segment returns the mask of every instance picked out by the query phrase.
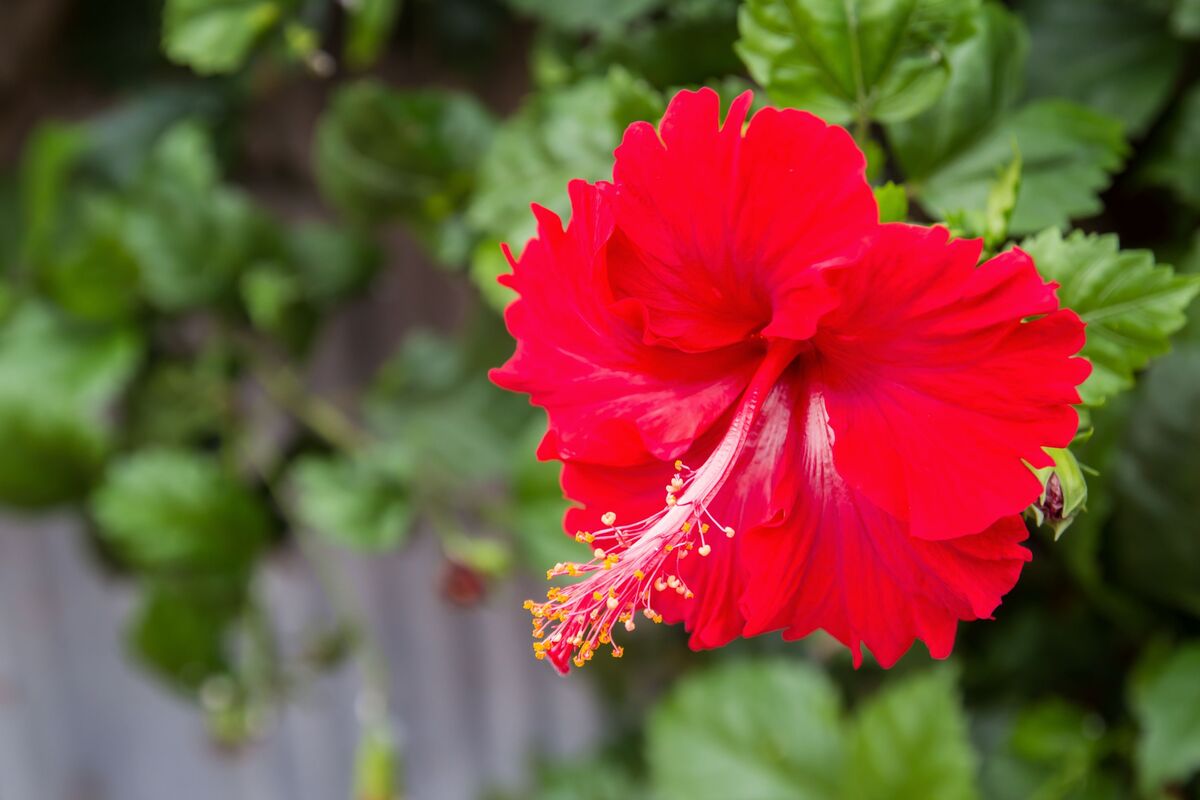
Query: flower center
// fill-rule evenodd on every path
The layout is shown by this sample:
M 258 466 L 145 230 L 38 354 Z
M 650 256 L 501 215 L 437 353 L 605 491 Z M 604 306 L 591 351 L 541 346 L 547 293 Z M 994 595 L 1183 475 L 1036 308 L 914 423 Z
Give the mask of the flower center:
M 525 601 L 524 607 L 532 613 L 535 658 L 548 659 L 562 674 L 567 672 L 571 663 L 582 668 L 604 644 L 611 647 L 612 657 L 622 657 L 623 649 L 614 639 L 614 630 L 634 631 L 638 614 L 657 624 L 664 620 L 655 603 L 670 591 L 688 601 L 696 596 L 681 576 L 681 561 L 694 552 L 701 559 L 713 552 L 708 540 L 713 534 L 734 538 L 735 529 L 717 520 L 708 510 L 740 458 L 763 401 L 774 383 L 801 348 L 798 343 L 780 340 L 771 344 L 764 359 L 744 393 L 725 435 L 703 464 L 694 470 L 677 460 L 674 473 L 665 488 L 664 506 L 654 514 L 632 523 L 620 524 L 612 511 L 602 514 L 603 529 L 576 533 L 576 540 L 594 546 L 593 557 L 585 562 L 560 562 L 547 572 L 548 579 L 563 575 L 588 577 L 572 586 L 549 588 L 546 602 Z

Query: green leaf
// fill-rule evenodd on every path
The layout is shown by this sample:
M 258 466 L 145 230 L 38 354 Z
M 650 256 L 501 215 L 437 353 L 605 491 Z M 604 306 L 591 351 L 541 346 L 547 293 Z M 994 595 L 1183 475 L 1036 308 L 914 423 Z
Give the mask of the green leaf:
M 780 798 L 823 800 L 837 796 L 843 759 L 841 704 L 836 690 L 823 673 L 801 662 L 736 662 L 683 678 L 652 714 L 647 728 L 647 759 L 656 796 L 665 799 L 736 798 L 740 800 L 776 800 Z
M 1170 19 L 1172 31 L 1178 36 L 1190 39 L 1200 38 L 1200 0 L 1175 0 Z
M 1039 100 L 1015 111 L 1011 108 L 1020 91 L 1026 35 L 1018 18 L 990 3 L 980 16 L 978 33 L 949 54 L 953 72 L 947 89 L 933 107 L 911 121 L 887 126 L 888 138 L 910 188 L 931 215 L 943 219 L 955 214 L 984 212 L 997 178 L 1011 164 L 1015 148 L 1022 158 L 1021 183 L 1010 224 L 1012 234 L 1026 234 L 1051 226 L 1064 226 L 1072 219 L 1093 214 L 1102 209 L 1098 196 L 1122 164 L 1127 149 L 1119 122 L 1074 103 L 1056 100 Z
M 903 185 L 898 185 L 888 180 L 887 184 L 874 188 L 875 197 L 879 208 L 880 223 L 897 222 L 903 222 L 907 220 L 909 207 L 907 193 Z
M 228 572 L 246 568 L 265 545 L 270 529 L 267 512 L 259 498 L 212 457 L 195 451 L 159 448 L 132 453 L 114 464 L 92 498 L 92 510 L 102 539 L 133 566 L 146 571 L 183 572 Z
M 1177 275 L 1167 266 L 1156 266 L 1151 252 L 1139 250 L 1121 251 L 1116 235 L 1090 235 L 1077 231 L 1065 238 L 1053 228 L 1021 243 L 1021 247 L 1031 255 L 1043 277 L 1060 283 L 1058 295 L 1063 305 L 1076 311 L 1087 324 L 1087 341 L 1082 354 L 1092 362 L 1094 371 L 1079 391 L 1086 405 L 1098 405 L 1117 392 L 1131 388 L 1135 372 L 1145 366 L 1150 359 L 1169 351 L 1169 336 L 1186 324 L 1184 310 L 1200 290 L 1200 279 Z
M 336 543 L 356 550 L 379 551 L 397 547 L 407 536 L 411 527 L 413 514 L 405 486 L 374 459 L 360 454 L 346 457 L 309 457 L 302 459 L 293 466 L 288 480 L 296 501 L 299 518 L 308 527 Z
M 1143 4 L 1126 0 L 1023 0 L 1018 9 L 1030 28 L 1032 43 L 1027 70 L 1031 98 L 1054 97 L 1072 100 L 1122 121 L 1131 135 L 1139 135 L 1150 125 L 1168 102 L 1184 58 L 1184 46 L 1170 36 L 1165 18 Z
M 344 51 L 345 58 L 349 66 L 354 69 L 363 69 L 372 65 L 378 58 L 384 47 L 398 17 L 402 6 L 402 0 L 357 0 L 354 2 L 345 4 L 347 12 L 347 26 Z
M 110 322 L 128 318 L 137 306 L 140 267 L 121 236 L 122 216 L 116 203 L 96 201 L 85 205 L 83 217 L 73 241 L 60 247 L 61 253 L 40 265 L 41 283 L 47 295 L 66 311 L 79 319 L 94 322 Z
M 1029 43 L 1025 28 L 1017 17 L 996 3 L 987 2 L 977 20 L 977 30 L 971 38 L 951 50 L 948 57 L 951 77 L 945 92 L 934 106 L 915 118 L 887 127 L 888 138 L 904 173 L 909 178 L 926 179 L 955 156 L 966 150 L 1000 120 L 1009 114 L 1023 90 L 1023 70 Z M 1011 147 L 1006 155 L 1011 158 Z
M 472 264 L 472 277 L 497 309 L 506 305 L 512 294 L 495 286 L 495 277 L 509 269 L 499 250 L 499 242 L 506 242 L 518 253 L 535 231 L 535 221 L 528 207 L 532 201 L 565 216 L 569 214 L 568 181 L 577 178 L 593 181 L 611 177 L 614 151 L 626 126 L 637 119 L 656 120 L 662 113 L 662 98 L 646 85 L 617 69 L 604 78 L 591 78 L 569 88 L 536 94 L 501 127 L 480 166 L 479 184 L 468 211 L 469 222 L 484 236 Z
M 470 95 L 440 91 L 395 91 L 373 81 L 359 81 L 340 90 L 319 123 L 314 155 L 318 181 L 325 197 L 351 220 L 373 226 L 400 217 L 437 252 L 440 236 L 456 233 L 454 225 L 474 187 L 476 167 L 492 136 L 493 123 L 487 111 Z M 459 244 L 456 254 L 460 261 L 468 253 L 467 247 Z
M 163 43 L 166 54 L 174 62 L 188 66 L 201 75 L 235 72 L 245 63 L 255 45 L 280 21 L 286 6 L 281 0 L 167 0 L 163 15 Z
M 1200 149 L 1195 146 L 1200 137 L 1200 85 L 1196 85 L 1187 92 L 1169 117 L 1162 132 L 1156 137 L 1148 148 L 1148 161 L 1140 174 L 1147 180 L 1170 189 L 1194 208 L 1200 209 Z
M 566 32 L 575 33 L 593 33 L 612 34 L 621 30 L 631 21 L 664 5 L 664 0 L 610 0 L 600 4 L 592 0 L 507 0 L 509 6 L 521 14 L 536 18 L 539 22 Z
M 41 307 L 21 307 L 0 329 L 0 438 L 5 444 L 0 450 L 0 501 L 23 508 L 43 508 L 74 499 L 85 493 L 99 472 L 111 440 L 110 408 L 132 373 L 139 358 L 140 347 L 137 338 L 128 332 L 87 331 L 74 328 Z
M 185 691 L 197 692 L 213 675 L 227 674 L 232 669 L 230 629 L 240 615 L 245 593 L 244 582 L 223 577 L 213 579 L 178 581 L 150 581 L 127 631 L 129 646 L 140 661 L 169 683 Z
M 963 800 L 977 796 L 975 785 L 977 759 L 969 740 L 966 721 L 955 685 L 953 671 L 942 668 L 889 684 L 860 708 L 851 729 L 846 766 L 846 797 L 862 800 L 900 800 L 907 797 L 913 800 Z
M 159 361 L 144 379 L 134 386 L 129 404 L 127 431 L 133 443 L 143 445 L 192 445 L 215 441 L 220 436 L 231 412 L 235 389 L 231 380 L 232 370 L 228 360 L 222 353 L 204 353 L 192 363 L 166 359 Z
M 1200 494 L 1196 489 L 1196 478 L 1200 473 L 1200 391 L 1200 347 L 1190 343 L 1153 365 L 1139 389 L 1113 476 L 1117 506 L 1113 535 L 1109 538 L 1110 560 L 1120 582 L 1164 603 L 1200 617 L 1200 537 L 1196 537 L 1196 520 L 1200 518 Z
M 1130 691 L 1130 706 L 1142 729 L 1136 745 L 1135 759 L 1141 786 L 1148 793 L 1171 783 L 1182 783 L 1200 770 L 1200 679 L 1200 644 L 1189 643 L 1154 663 L 1143 664 L 1136 673 Z
M 62 228 L 61 208 L 65 205 L 69 179 L 86 145 L 86 138 L 80 129 L 55 123 L 45 123 L 35 131 L 23 154 L 20 171 L 21 214 L 24 237 L 22 257 L 28 263 L 36 265 L 49 259 Z
M 304 298 L 318 304 L 327 304 L 344 298 L 364 285 L 382 262 L 382 252 L 368 237 L 337 227 L 315 223 L 305 223 L 290 229 L 284 243 L 288 258 L 303 289 Z
M 211 303 L 227 295 L 236 284 L 239 273 L 258 260 L 276 258 L 280 249 L 278 234 L 271 221 L 243 195 L 218 184 L 218 168 L 207 133 L 198 125 L 186 121 L 170 129 L 158 142 L 132 196 L 124 221 L 124 240 L 139 263 L 143 292 L 152 304 L 171 313 Z
M 740 39 L 736 47 L 753 77 L 765 87 L 775 103 L 807 109 L 836 123 L 852 120 L 903 121 L 930 106 L 945 87 L 950 71 L 946 58 L 948 45 L 969 36 L 979 0 L 847 0 L 838 3 L 825 0 L 746 0 L 739 16 Z

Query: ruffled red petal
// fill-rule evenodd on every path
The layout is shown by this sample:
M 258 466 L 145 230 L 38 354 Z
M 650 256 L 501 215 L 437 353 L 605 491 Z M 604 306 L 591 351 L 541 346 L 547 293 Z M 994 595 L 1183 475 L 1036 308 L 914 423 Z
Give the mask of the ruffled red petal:
M 895 516 L 908 520 L 912 535 L 937 540 L 982 530 L 1004 516 L 1020 513 L 1042 490 L 1025 462 L 1039 467 L 1051 464 L 1042 447 L 1066 447 L 1077 431 L 1077 386 L 1091 371 L 1088 362 L 1075 356 L 1084 344 L 1084 325 L 1073 312 L 1058 309 L 1054 284 L 1043 283 L 1028 255 L 1013 249 L 977 267 L 979 242 L 952 241 L 944 228 L 885 225 L 862 263 L 833 276 L 843 302 L 824 320 L 815 344 L 825 403 L 834 435 L 834 458 L 848 483 Z
M 952 539 L 931 541 L 912 536 L 907 522 L 882 509 L 844 479 L 835 463 L 834 435 L 826 413 L 823 387 L 799 366 L 788 381 L 779 383 L 761 421 L 767 436 L 781 442 L 776 453 L 800 479 L 793 509 L 784 520 L 745 530 L 740 546 L 741 592 L 738 605 L 745 619 L 744 636 L 783 628 L 784 638 L 796 639 L 822 628 L 851 649 L 856 665 L 862 661 L 861 645 L 865 645 L 883 667 L 891 666 L 918 639 L 925 642 L 932 656 L 944 659 L 952 649 L 957 621 L 987 618 L 1015 583 L 1029 552 L 1018 544 L 1028 536 L 1024 524 L 1017 515 L 1000 519 L 979 531 Z
M 578 459 L 607 464 L 634 464 L 652 455 L 669 460 L 684 450 L 736 401 L 754 369 L 764 345 L 751 341 L 699 356 L 644 343 L 641 323 L 615 303 L 608 285 L 606 247 L 614 225 L 606 188 L 575 180 L 570 186 L 573 219 L 565 232 L 555 214 L 535 206 L 540 229 L 502 281 L 521 295 L 506 311 L 506 322 L 518 345 L 512 358 L 490 376 L 501 387 L 531 394 L 531 402 L 548 410 L 550 426 L 538 455 L 544 458 Z
M 811 336 L 820 317 L 836 303 L 822 275 L 823 268 L 848 261 L 859 253 L 879 217 L 874 197 L 866 181 L 863 155 L 846 132 L 802 111 L 762 109 L 744 126 L 751 94 L 737 97 L 722 125 L 717 93 L 706 89 L 676 94 L 657 129 L 648 123 L 631 124 L 617 152 L 614 170 L 616 228 L 609 263 L 613 291 L 645 308 L 648 337 L 691 351 L 711 350 L 739 341 L 752 334 L 802 339 Z

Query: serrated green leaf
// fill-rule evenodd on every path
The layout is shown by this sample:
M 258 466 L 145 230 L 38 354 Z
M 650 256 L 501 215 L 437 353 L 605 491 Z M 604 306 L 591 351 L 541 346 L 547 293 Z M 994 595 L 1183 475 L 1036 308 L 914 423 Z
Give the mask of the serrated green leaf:
M 46 309 L 26 305 L 0 327 L 0 435 L 5 443 L 0 452 L 0 501 L 23 508 L 43 508 L 77 498 L 87 490 L 101 469 L 111 438 L 110 407 L 132 373 L 141 354 L 137 337 L 126 331 L 103 332 L 83 330 L 68 325 Z
M 907 220 L 908 214 L 908 197 L 904 186 L 888 181 L 887 183 L 874 189 L 874 193 L 879 209 L 880 223 L 897 222 L 903 222 Z
M 1200 348 L 1190 343 L 1155 364 L 1140 384 L 1114 472 L 1116 511 L 1112 536 L 1109 540 L 1110 560 L 1119 582 L 1150 597 L 1200 617 L 1200 538 L 1196 534 L 1196 520 L 1200 518 L 1200 494 L 1197 490 L 1197 478 L 1200 474 L 1200 394 Z
M 1053 228 L 1021 243 L 1021 247 L 1032 256 L 1042 276 L 1059 283 L 1058 296 L 1063 305 L 1076 311 L 1087 325 L 1087 342 L 1082 352 L 1093 364 L 1093 372 L 1079 390 L 1085 405 L 1101 405 L 1108 397 L 1133 385 L 1133 373 L 1145 366 L 1151 358 L 1169 351 L 1169 336 L 1186 323 L 1185 309 L 1200 290 L 1200 279 L 1177 275 L 1167 266 L 1156 266 L 1151 252 L 1139 250 L 1121 251 L 1116 235 L 1091 235 L 1078 231 L 1065 238 Z
M 567 183 L 576 178 L 593 181 L 611 177 L 613 153 L 627 124 L 639 119 L 656 120 L 662 111 L 662 98 L 649 87 L 619 70 L 604 78 L 591 78 L 569 88 L 536 94 L 501 127 L 480 166 L 479 184 L 468 211 L 468 219 L 483 236 L 472 265 L 471 276 L 494 306 L 501 309 L 511 297 L 511 292 L 496 288 L 494 279 L 508 268 L 499 250 L 499 242 L 507 242 L 516 254 L 535 232 L 535 221 L 528 208 L 532 201 L 565 216 L 569 211 Z M 513 186 L 521 186 L 521 192 L 512 191 Z
M 460 214 L 474 187 L 476 167 L 492 136 L 493 123 L 487 111 L 470 95 L 440 91 L 395 91 L 373 81 L 359 81 L 340 90 L 319 123 L 314 156 L 318 180 L 323 193 L 347 218 L 373 226 L 400 217 L 437 252 L 440 238 Z M 461 261 L 470 250 L 461 244 L 451 256 Z
M 363 69 L 370 66 L 377 60 L 393 28 L 402 8 L 402 0 L 358 0 L 352 3 L 346 3 L 347 15 L 347 26 L 344 50 L 346 61 L 352 69 Z
M 1022 155 L 1024 166 L 1021 187 L 1011 221 L 1011 233 L 1026 234 L 1049 226 L 1064 227 L 1073 219 L 1090 216 L 1103 209 L 1098 195 L 1109 185 L 1110 175 L 1121 167 L 1127 148 L 1118 122 L 1066 101 L 1043 100 L 1031 104 L 1010 115 L 917 185 L 918 196 L 925 208 L 938 217 L 957 209 L 984 208 L 992 183 L 1003 168 L 1011 162 L 1014 146 Z
M 1013 104 L 1020 92 L 1027 38 L 1020 20 L 997 5 L 989 4 L 979 18 L 979 32 L 949 54 L 953 71 L 949 85 L 933 107 L 911 121 L 887 126 L 889 140 L 910 188 L 930 214 L 941 219 L 954 215 L 984 213 L 994 183 L 1019 151 L 1022 161 L 1021 183 L 1009 228 L 1013 234 L 1028 234 L 1050 226 L 1064 227 L 1070 219 L 1091 215 L 1102 209 L 1098 196 L 1122 164 L 1127 149 L 1119 122 L 1079 105 L 1060 100 L 1041 100 L 1013 111 Z
M 845 797 L 857 800 L 940 800 L 963 800 L 979 796 L 975 787 L 977 759 L 969 740 L 966 721 L 954 681 L 954 673 L 949 670 L 936 670 L 889 684 L 860 708 L 851 729 L 847 752 Z
M 978 0 L 848 0 L 839 3 L 822 0 L 748 0 L 741 8 L 737 49 L 752 75 L 777 103 L 807 109 L 831 121 L 868 120 L 895 122 L 909 118 L 931 105 L 945 87 L 950 71 L 946 60 L 947 46 L 968 36 L 979 5 Z
M 143 570 L 173 573 L 231 573 L 247 567 L 264 545 L 269 533 L 269 519 L 260 499 L 212 457 L 199 452 L 162 448 L 136 452 L 124 457 L 110 467 L 104 482 L 92 497 L 92 510 L 102 539 L 131 564 Z
M 1126 0 L 1024 0 L 1018 9 L 1030 28 L 1032 42 L 1027 73 L 1031 98 L 1053 97 L 1073 100 L 1122 121 L 1130 135 L 1138 135 L 1150 125 L 1168 102 L 1184 58 L 1184 46 L 1170 36 L 1165 17 L 1139 3 Z
M 174 62 L 188 66 L 198 73 L 207 75 L 234 72 L 244 64 L 257 42 L 281 20 L 287 6 L 282 0 L 167 0 L 163 15 L 163 43 L 166 54 Z
M 948 60 L 952 76 L 944 93 L 935 105 L 923 113 L 907 121 L 887 126 L 888 138 L 905 175 L 911 179 L 926 179 L 955 156 L 965 151 L 998 121 L 1008 115 L 1020 97 L 1023 87 L 1023 71 L 1029 44 L 1025 27 L 1017 17 L 997 3 L 989 2 L 984 5 L 976 23 L 976 31 L 971 38 L 951 49 Z
M 841 706 L 837 691 L 823 673 L 802 662 L 737 662 L 683 678 L 652 713 L 647 729 L 647 756 L 655 796 L 664 800 L 706 798 L 738 798 L 742 800 L 827 800 L 838 795 L 843 757 Z
M 1141 729 L 1136 748 L 1136 761 L 1141 786 L 1147 794 L 1169 783 L 1181 783 L 1200 771 L 1200 679 L 1200 644 L 1188 643 L 1159 661 L 1142 665 L 1135 677 L 1130 690 L 1130 704 Z
M 310 457 L 302 459 L 293 466 L 288 480 L 296 500 L 299 518 L 308 527 L 337 544 L 357 550 L 378 551 L 396 547 L 408 536 L 413 518 L 413 511 L 404 485 L 368 455 L 324 458 Z

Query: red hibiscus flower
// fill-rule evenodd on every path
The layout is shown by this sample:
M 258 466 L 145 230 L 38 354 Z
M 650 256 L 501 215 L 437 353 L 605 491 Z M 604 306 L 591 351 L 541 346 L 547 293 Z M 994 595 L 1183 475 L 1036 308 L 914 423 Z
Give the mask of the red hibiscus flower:
M 950 239 L 945 229 L 879 223 L 860 152 L 846 132 L 798 110 L 763 109 L 745 126 L 750 96 L 738 97 L 722 125 L 715 92 L 678 93 L 659 126 L 634 124 L 617 150 L 612 183 L 570 183 L 571 221 L 565 231 L 554 213 L 534 207 L 540 229 L 502 281 L 520 294 L 505 314 L 517 351 L 492 377 L 503 388 L 528 393 L 550 418 L 538 456 L 562 461 L 564 492 L 581 505 L 567 512 L 567 529 L 595 550 L 590 561 L 555 565 L 549 573 L 585 576 L 579 583 L 549 590 L 546 603 L 526 603 L 534 618 L 535 653 L 565 672 L 614 641 L 644 619 L 685 623 L 693 648 L 718 647 L 733 638 L 781 629 L 789 640 L 823 628 L 851 649 L 857 666 L 863 644 L 886 667 L 920 638 L 939 659 L 950 654 L 958 621 L 989 617 L 1029 559 L 1021 513 L 1042 491 L 1029 467 L 1049 465 L 1043 446 L 1066 447 L 1077 429 L 1077 388 L 1090 366 L 1074 356 L 1084 342 L 1082 321 L 1059 304 L 1027 255 L 1014 249 L 977 266 L 980 242 Z

